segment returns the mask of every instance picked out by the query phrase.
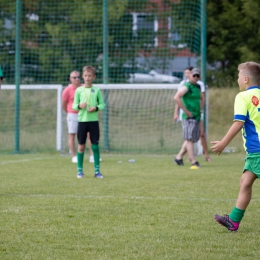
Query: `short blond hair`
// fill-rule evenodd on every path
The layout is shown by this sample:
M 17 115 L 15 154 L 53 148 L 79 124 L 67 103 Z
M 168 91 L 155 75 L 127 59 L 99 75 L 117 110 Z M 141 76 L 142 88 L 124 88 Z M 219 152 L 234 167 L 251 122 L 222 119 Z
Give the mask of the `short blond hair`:
M 95 74 L 96 76 L 96 69 L 94 67 L 90 66 L 84 66 L 83 69 L 83 74 L 86 70 L 88 72 L 92 72 L 94 76 Z
M 257 63 L 252 61 L 248 61 L 250 62 L 245 62 L 238 65 L 238 71 L 241 72 L 239 71 L 243 70 L 243 74 L 244 74 L 249 77 L 250 81 L 254 84 L 259 85 L 260 83 L 260 64 Z

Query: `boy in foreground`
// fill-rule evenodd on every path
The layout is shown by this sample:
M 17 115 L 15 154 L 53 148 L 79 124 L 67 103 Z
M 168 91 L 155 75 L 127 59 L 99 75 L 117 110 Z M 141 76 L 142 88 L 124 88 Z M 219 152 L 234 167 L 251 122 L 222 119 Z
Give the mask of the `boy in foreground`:
M 105 106 L 100 89 L 91 85 L 96 77 L 96 72 L 94 67 L 88 66 L 83 67 L 83 72 L 82 76 L 84 80 L 84 85 L 77 88 L 75 92 L 74 101 L 72 107 L 74 110 L 78 110 L 78 127 L 77 136 L 78 140 L 77 163 L 77 178 L 84 178 L 83 167 L 83 163 L 85 147 L 88 133 L 90 134 L 91 146 L 94 156 L 94 168 L 95 172 L 94 177 L 99 178 L 103 178 L 103 176 L 100 172 L 100 162 L 99 139 L 100 135 L 98 117 L 98 111 L 103 110 Z
M 260 82 L 260 64 L 251 61 L 243 63 L 238 66 L 238 84 L 241 92 L 236 96 L 234 106 L 234 121 L 227 133 L 221 141 L 216 141 L 210 142 L 214 144 L 211 148 L 213 152 L 219 155 L 242 128 L 242 134 L 246 156 L 243 172 L 240 182 L 240 188 L 236 204 L 230 214 L 222 216 L 214 215 L 214 219 L 229 230 L 234 231 L 238 230 L 241 221 L 244 215 L 246 209 L 250 202 L 252 193 L 252 186 L 255 180 L 260 177 L 260 106 L 259 102 L 260 98 L 260 87 L 258 86 Z

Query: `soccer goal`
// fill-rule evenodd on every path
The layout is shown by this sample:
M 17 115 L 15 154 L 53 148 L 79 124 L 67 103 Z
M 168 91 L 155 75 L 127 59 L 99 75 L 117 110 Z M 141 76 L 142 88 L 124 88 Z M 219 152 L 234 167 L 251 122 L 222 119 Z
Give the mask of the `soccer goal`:
M 174 108 L 175 104 L 173 99 L 179 84 L 94 84 L 102 90 L 103 96 L 107 108 L 99 113 L 100 131 L 101 135 L 100 140 L 100 147 L 103 152 L 128 153 L 165 154 L 177 153 L 183 143 L 181 122 L 175 123 L 173 119 Z M 1 118 L 0 131 L 0 152 L 10 152 L 14 151 L 16 139 L 16 132 L 19 131 L 19 145 L 21 152 L 39 152 L 60 151 L 61 154 L 68 154 L 69 151 L 67 143 L 68 137 L 67 130 L 66 113 L 62 111 L 62 105 L 61 98 L 63 89 L 62 85 L 20 85 L 20 92 L 19 129 L 16 129 L 15 121 L 17 116 L 15 109 L 15 103 L 16 91 L 14 85 L 3 85 L 1 90 L 0 113 Z M 200 154 L 202 150 L 200 144 L 195 147 L 196 154 Z
M 174 108 L 175 104 L 173 98 L 178 88 L 178 84 L 110 84 L 106 85 L 100 84 L 94 84 L 103 91 L 102 92 L 107 108 L 99 113 L 100 131 L 101 136 L 100 141 L 100 147 L 102 151 L 121 153 L 135 153 L 158 154 L 170 154 L 178 152 L 183 142 L 182 133 L 182 126 L 181 121 L 177 123 L 173 121 Z M 66 116 L 63 112 L 62 128 L 63 129 L 62 140 L 62 154 L 68 154 L 67 137 L 67 129 Z M 201 150 L 196 145 L 196 153 L 199 154 Z

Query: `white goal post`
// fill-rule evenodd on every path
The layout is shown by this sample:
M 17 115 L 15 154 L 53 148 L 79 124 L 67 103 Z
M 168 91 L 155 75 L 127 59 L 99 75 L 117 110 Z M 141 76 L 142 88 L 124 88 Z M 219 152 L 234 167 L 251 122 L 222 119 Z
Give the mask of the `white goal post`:
M 20 90 L 57 90 L 57 108 L 56 127 L 56 150 L 59 151 L 61 150 L 62 144 L 62 102 L 61 98 L 62 94 L 63 86 L 58 84 L 50 85 L 43 85 L 45 84 L 39 85 L 27 85 L 21 84 L 20 86 Z M 17 86 L 13 85 L 3 85 L 2 84 L 1 89 L 6 90 L 15 90 Z

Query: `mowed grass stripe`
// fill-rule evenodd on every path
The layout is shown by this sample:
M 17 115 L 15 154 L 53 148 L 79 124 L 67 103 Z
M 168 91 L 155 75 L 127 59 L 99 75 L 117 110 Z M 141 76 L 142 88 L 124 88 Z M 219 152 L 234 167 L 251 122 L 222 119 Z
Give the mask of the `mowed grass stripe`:
M 252 202 L 249 206 L 238 233 L 231 233 L 216 223 L 213 218 L 214 213 L 222 214 L 229 213 L 235 204 L 245 154 L 224 154 L 220 156 L 212 155 L 213 163 L 207 163 L 202 156 L 198 158 L 202 166 L 199 170 L 193 171 L 189 169 L 189 162 L 183 167 L 179 167 L 173 163 L 174 155 L 149 156 L 110 154 L 102 154 L 101 171 L 106 178 L 98 180 L 93 177 L 93 165 L 86 160 L 84 164 L 85 178 L 76 179 L 76 165 L 71 163 L 71 157 L 62 157 L 58 154 L 26 155 L 5 155 L 0 157 L 0 162 L 15 161 L 30 159 L 30 161 L 1 165 L 0 170 L 1 177 L 0 188 L 0 259 L 137 259 L 250 259 L 257 259 L 260 253 L 259 244 L 259 236 L 260 228 L 258 224 L 260 191 L 258 180 L 254 185 Z M 52 157 L 47 160 L 32 160 L 40 157 Z M 137 163 L 126 163 L 131 158 L 135 159 Z

